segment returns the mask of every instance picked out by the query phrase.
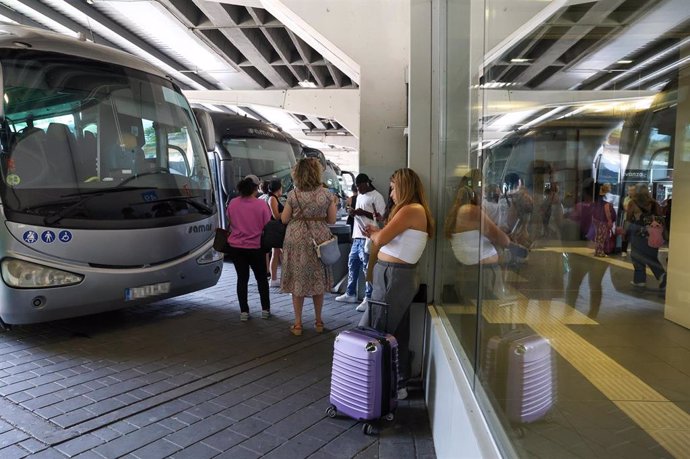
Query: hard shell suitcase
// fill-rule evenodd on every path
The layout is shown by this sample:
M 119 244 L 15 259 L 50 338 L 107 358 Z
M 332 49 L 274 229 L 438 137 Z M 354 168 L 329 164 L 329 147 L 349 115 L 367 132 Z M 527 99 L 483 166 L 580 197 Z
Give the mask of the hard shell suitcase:
M 369 421 L 384 417 L 388 420 L 392 420 L 397 406 L 397 377 L 398 373 L 397 340 L 392 335 L 365 327 L 359 327 L 341 332 L 335 339 L 331 381 L 330 406 L 326 412 L 331 418 L 341 413 L 360 421 Z M 373 430 L 372 424 L 366 423 L 362 426 L 364 433 L 370 434 Z
M 546 339 L 528 330 L 514 330 L 502 336 L 495 336 L 489 339 L 485 365 L 485 377 L 510 421 L 518 423 L 529 423 L 542 419 L 556 402 L 555 370 L 553 350 Z

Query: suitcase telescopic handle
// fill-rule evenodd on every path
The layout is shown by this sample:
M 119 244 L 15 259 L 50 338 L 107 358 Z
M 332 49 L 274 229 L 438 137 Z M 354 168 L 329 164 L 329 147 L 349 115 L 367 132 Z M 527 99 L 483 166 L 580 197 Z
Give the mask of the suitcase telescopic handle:
M 370 306 L 373 304 L 381 307 L 384 309 L 385 313 L 384 329 L 388 330 L 388 315 L 389 305 L 388 303 L 370 299 L 367 300 L 369 306 L 368 308 L 369 324 L 372 328 L 374 325 L 372 321 L 373 313 L 373 308 Z

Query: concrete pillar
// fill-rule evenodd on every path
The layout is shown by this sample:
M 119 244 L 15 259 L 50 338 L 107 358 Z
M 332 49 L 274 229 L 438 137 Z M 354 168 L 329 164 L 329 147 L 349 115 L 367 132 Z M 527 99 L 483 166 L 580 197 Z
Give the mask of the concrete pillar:
M 687 231 L 690 226 L 690 215 L 684 211 L 690 204 L 690 152 L 687 148 L 687 128 L 690 124 L 690 98 L 686 89 L 690 86 L 690 69 L 686 68 L 679 70 L 678 97 L 675 142 L 675 157 L 673 175 L 673 188 L 672 193 L 673 199 L 667 274 L 666 301 L 664 312 L 665 318 L 690 329 L 690 277 L 685 260 L 685 256 L 690 248 L 690 236 Z M 690 55 L 690 47 L 681 51 L 684 56 Z
M 407 165 L 406 141 L 403 130 L 407 125 L 407 97 L 406 76 L 410 46 L 410 0 L 318 0 L 261 0 L 266 9 L 298 34 L 311 30 L 312 37 L 300 36 L 308 43 L 317 45 L 320 38 L 339 48 L 333 57 L 347 63 L 349 58 L 359 66 L 360 102 L 360 171 L 365 172 L 373 178 L 378 189 L 384 193 L 388 190 L 388 179 L 394 170 Z

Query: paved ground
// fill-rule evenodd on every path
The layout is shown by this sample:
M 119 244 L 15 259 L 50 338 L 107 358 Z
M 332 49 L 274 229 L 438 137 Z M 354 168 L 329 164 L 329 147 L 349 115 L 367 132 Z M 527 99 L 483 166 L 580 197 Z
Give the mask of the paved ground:
M 353 305 L 336 304 L 328 294 L 324 316 L 328 331 L 322 335 L 314 333 L 311 304 L 305 306 L 305 334 L 296 338 L 287 331 L 292 318 L 291 298 L 272 289 L 272 319 L 261 320 L 255 286 L 250 288 L 251 321 L 241 323 L 234 293 L 235 273 L 228 263 L 218 286 L 198 293 L 149 305 L 95 316 L 15 328 L 11 331 L 0 331 L 0 458 L 158 458 L 167 457 L 201 459 L 213 457 L 238 459 L 260 457 L 283 458 L 435 458 L 422 392 L 414 390 L 398 409 L 395 422 L 385 424 L 379 436 L 365 436 L 357 423 L 345 418 L 326 417 L 333 339 L 338 331 L 352 326 L 359 319 Z

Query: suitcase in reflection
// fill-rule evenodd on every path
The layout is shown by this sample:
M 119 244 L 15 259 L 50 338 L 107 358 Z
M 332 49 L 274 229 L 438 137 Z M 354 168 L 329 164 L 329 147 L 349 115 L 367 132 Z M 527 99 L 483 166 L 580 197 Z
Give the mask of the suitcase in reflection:
M 359 421 L 365 421 L 362 432 L 369 434 L 373 432 L 373 426 L 367 422 L 383 417 L 387 420 L 393 420 L 394 412 L 397 407 L 398 346 L 397 341 L 392 335 L 366 327 L 359 327 L 341 332 L 335 339 L 331 381 L 330 400 L 331 404 L 327 410 L 327 415 L 334 418 L 339 412 Z
M 517 423 L 529 423 L 542 419 L 556 402 L 555 371 L 554 355 L 549 341 L 529 330 L 513 330 L 504 335 L 490 338 L 487 347 L 486 361 L 484 366 L 486 379 L 510 421 Z

